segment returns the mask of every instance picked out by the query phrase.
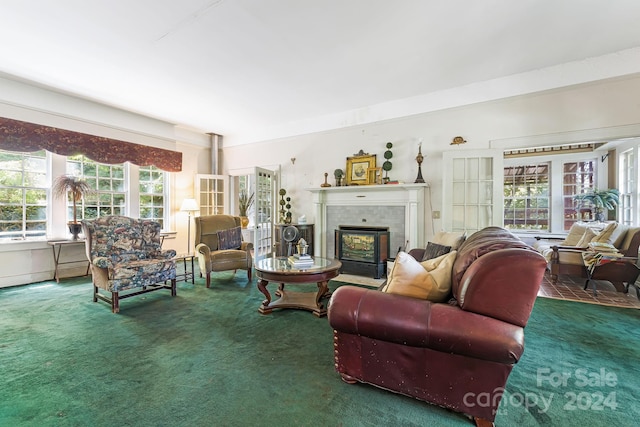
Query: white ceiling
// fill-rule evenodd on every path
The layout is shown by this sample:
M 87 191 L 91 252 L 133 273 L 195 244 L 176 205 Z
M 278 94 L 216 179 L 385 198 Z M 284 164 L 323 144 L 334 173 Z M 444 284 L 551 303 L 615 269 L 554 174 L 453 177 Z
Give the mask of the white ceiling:
M 260 129 L 281 129 L 293 123 L 311 123 L 330 116 L 344 124 L 357 122 L 354 116 L 378 105 L 401 105 L 401 101 L 489 81 L 508 83 L 506 76 L 527 76 L 540 79 L 540 70 L 555 69 L 560 73 L 556 85 L 579 83 L 595 78 L 640 71 L 640 1 L 632 0 L 241 0 L 69 0 L 44 1 L 2 0 L 0 7 L 0 72 L 95 101 L 203 131 L 256 139 Z M 546 87 L 537 83 L 512 91 L 501 91 L 501 97 Z M 593 58 L 611 58 L 609 69 L 594 70 Z M 582 72 L 570 72 L 557 66 L 568 63 L 582 65 Z M 627 63 L 614 71 L 615 53 L 627 59 Z

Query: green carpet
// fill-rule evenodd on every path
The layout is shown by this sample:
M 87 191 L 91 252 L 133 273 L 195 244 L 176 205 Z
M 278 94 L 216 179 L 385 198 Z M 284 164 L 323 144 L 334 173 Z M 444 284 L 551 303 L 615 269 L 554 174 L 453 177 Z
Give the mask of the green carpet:
M 325 317 L 320 320 L 307 311 L 281 310 L 265 316 L 256 311 L 263 298 L 253 283 L 247 284 L 245 273 L 218 273 L 212 281 L 212 289 L 206 289 L 202 278 L 194 285 L 180 282 L 176 299 L 165 290 L 121 301 L 121 314 L 113 315 L 105 302 L 93 303 L 87 277 L 0 289 L 1 352 L 0 425 L 7 426 L 467 426 L 473 425 L 465 416 L 366 385 L 343 384 L 333 367 L 332 332 Z M 640 380 L 638 353 L 640 346 L 640 311 L 545 299 L 538 299 L 526 333 L 527 346 L 524 357 L 511 374 L 496 426 L 582 426 L 603 425 L 632 426 L 640 417 L 637 399 Z M 571 375 L 565 383 L 552 381 L 563 374 Z M 596 377 L 604 373 L 605 385 Z M 582 377 L 589 379 L 590 385 L 583 385 Z M 332 281 L 332 290 L 340 284 Z M 549 409 L 543 403 L 551 399 Z

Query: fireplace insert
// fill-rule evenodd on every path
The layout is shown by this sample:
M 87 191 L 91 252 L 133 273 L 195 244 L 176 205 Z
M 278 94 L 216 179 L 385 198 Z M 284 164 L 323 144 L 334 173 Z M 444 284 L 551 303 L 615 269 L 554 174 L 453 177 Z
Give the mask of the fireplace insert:
M 343 266 L 340 272 L 360 275 L 373 276 L 376 280 L 384 276 L 386 269 L 386 262 L 390 252 L 389 227 L 339 226 L 339 229 L 335 230 L 335 257 L 340 260 Z

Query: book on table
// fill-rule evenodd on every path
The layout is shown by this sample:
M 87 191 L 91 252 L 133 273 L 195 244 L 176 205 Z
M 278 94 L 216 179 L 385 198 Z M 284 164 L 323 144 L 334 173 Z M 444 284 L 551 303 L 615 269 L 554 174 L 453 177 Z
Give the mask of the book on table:
M 311 256 L 307 255 L 297 256 L 299 255 L 292 255 L 294 256 L 289 256 L 288 259 L 289 264 L 295 267 L 308 267 L 313 266 L 313 259 Z

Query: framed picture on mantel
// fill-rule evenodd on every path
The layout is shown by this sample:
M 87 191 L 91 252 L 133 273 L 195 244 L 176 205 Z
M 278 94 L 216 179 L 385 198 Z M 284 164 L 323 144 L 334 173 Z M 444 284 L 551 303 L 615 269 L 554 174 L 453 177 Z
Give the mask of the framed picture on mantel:
M 346 174 L 346 181 L 347 185 L 366 185 L 369 183 L 368 170 L 376 167 L 376 155 L 367 155 L 361 155 L 349 157 L 347 159 Z

